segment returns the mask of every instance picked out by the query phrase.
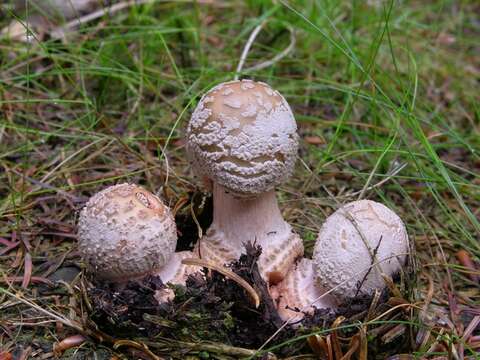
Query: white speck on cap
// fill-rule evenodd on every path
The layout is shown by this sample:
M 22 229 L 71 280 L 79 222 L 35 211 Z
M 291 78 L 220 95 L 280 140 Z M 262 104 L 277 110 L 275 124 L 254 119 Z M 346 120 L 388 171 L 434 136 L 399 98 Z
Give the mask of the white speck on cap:
M 284 182 L 293 172 L 298 146 L 297 126 L 292 111 L 284 98 L 266 84 L 249 80 L 242 80 L 219 84 L 203 96 L 193 113 L 187 129 L 187 150 L 196 171 L 201 175 L 206 176 L 239 196 L 250 196 L 265 192 Z
M 121 184 L 109 187 L 94 195 L 86 204 L 80 214 L 78 225 L 78 232 L 79 250 L 82 256 L 99 278 L 106 280 L 122 282 L 144 276 L 163 267 L 170 259 L 174 252 L 177 239 L 175 221 L 168 207 L 164 205 L 160 199 L 141 187 L 130 184 Z
M 401 219 L 391 210 L 382 204 L 368 200 L 360 200 L 345 205 L 328 217 L 320 231 L 315 245 L 313 258 L 317 281 L 322 286 L 327 289 L 335 288 L 332 293 L 341 299 L 350 298 L 356 295 L 358 284 L 363 281 L 359 294 L 371 295 L 375 289 L 382 289 L 386 286 L 380 272 L 390 276 L 400 271 L 406 259 L 409 249 L 408 235 Z M 372 265 L 372 256 L 375 252 L 378 265 L 381 269 Z M 371 266 L 370 273 L 364 278 Z

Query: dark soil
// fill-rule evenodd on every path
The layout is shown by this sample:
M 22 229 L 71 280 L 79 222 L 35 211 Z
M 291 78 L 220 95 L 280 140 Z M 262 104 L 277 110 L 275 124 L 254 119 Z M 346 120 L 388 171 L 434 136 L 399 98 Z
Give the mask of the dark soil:
M 140 338 L 146 341 L 159 338 L 167 338 L 177 341 L 212 341 L 252 349 L 261 347 L 283 324 L 268 293 L 266 284 L 261 277 L 256 262 L 261 252 L 261 248 L 247 245 L 247 254 L 231 264 L 231 270 L 243 278 L 254 287 L 261 299 L 259 308 L 255 309 L 244 289 L 235 282 L 218 273 L 205 269 L 200 273 L 190 276 L 186 286 L 174 286 L 175 298 L 172 302 L 158 304 L 154 297 L 155 291 L 166 287 L 158 277 L 150 276 L 140 281 L 130 282 L 121 291 L 108 284 L 96 284 L 88 291 L 93 310 L 89 317 L 100 330 L 117 338 Z M 286 326 L 269 346 L 282 343 L 299 336 L 332 327 L 336 318 L 344 316 L 347 320 L 340 325 L 347 326 L 361 320 L 366 320 L 372 297 L 359 296 L 354 300 L 341 306 L 337 312 L 318 310 L 312 315 L 307 315 L 300 327 Z M 369 354 L 390 350 L 397 353 L 408 346 L 408 330 L 396 340 L 394 346 L 373 341 L 369 341 Z M 385 290 L 379 298 L 374 313 L 382 313 L 392 306 L 388 304 L 391 295 L 389 290 Z M 284 356 L 293 354 L 306 345 L 303 341 L 294 342 L 282 347 L 280 354 Z M 358 330 L 355 326 L 338 331 L 344 338 L 353 337 Z M 406 317 L 399 312 L 395 312 L 396 320 Z

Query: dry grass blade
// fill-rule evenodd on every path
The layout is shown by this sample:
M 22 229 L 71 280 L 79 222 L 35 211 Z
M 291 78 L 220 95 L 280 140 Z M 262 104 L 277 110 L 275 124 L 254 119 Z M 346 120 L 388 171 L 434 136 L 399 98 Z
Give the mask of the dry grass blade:
M 26 289 L 30 283 L 31 281 L 33 268 L 32 259 L 30 252 L 26 248 L 25 252 L 26 250 L 24 257 L 24 273 L 22 281 L 22 288 Z
M 471 321 L 463 333 L 462 338 L 463 341 L 467 341 L 473 333 L 478 327 L 480 323 L 480 315 L 476 315 Z
M 83 328 L 80 324 L 73 320 L 71 320 L 61 315 L 56 313 L 57 312 L 47 310 L 38 305 L 23 298 L 18 295 L 12 293 L 6 289 L 0 288 L 0 292 L 19 301 L 24 304 L 29 306 L 46 315 L 52 318 L 65 325 L 75 329 L 81 332 L 85 332 Z
M 337 329 L 345 319 L 345 317 L 341 316 L 340 316 L 333 322 L 332 327 L 333 331 L 332 332 L 332 343 L 335 356 L 335 358 L 339 359 L 343 358 L 343 354 L 337 331 Z
M 53 345 L 53 351 L 56 356 L 60 356 L 67 350 L 71 348 L 79 346 L 85 342 L 87 340 L 85 336 L 81 335 L 74 335 L 68 337 L 57 343 Z
M 310 347 L 314 352 L 317 355 L 323 357 L 328 356 L 329 353 L 327 344 L 323 337 L 320 335 L 315 334 L 315 335 L 310 336 L 306 339 Z
M 327 349 L 328 351 L 327 356 L 328 354 L 327 359 L 332 360 L 334 360 L 334 353 L 332 343 L 332 336 L 333 335 L 329 334 L 326 339 Z
M 348 351 L 346 352 L 344 356 L 342 356 L 341 360 L 350 360 L 353 355 L 357 350 L 359 347 L 359 343 L 358 334 L 352 337 L 350 342 Z
M 394 327 L 385 333 L 381 338 L 382 342 L 386 344 L 387 343 L 389 343 L 393 341 L 397 338 L 402 335 L 406 332 L 406 328 L 404 324 L 399 324 Z
M 362 326 L 359 333 L 360 337 L 360 344 L 358 358 L 360 360 L 367 360 L 368 356 L 368 347 L 367 330 L 365 326 Z
M 381 293 L 377 290 L 379 289 L 375 289 L 374 295 L 368 311 L 367 320 L 369 320 L 373 318 L 374 317 L 375 311 L 379 301 Z
M 478 271 L 475 266 L 472 260 L 470 255 L 467 251 L 462 249 L 462 250 L 457 251 L 456 256 L 461 265 L 465 267 L 469 272 L 467 273 L 471 280 L 479 284 L 480 280 L 480 276 L 478 275 Z
M 171 347 L 185 351 L 185 349 L 196 351 L 204 351 L 212 353 L 233 356 L 240 358 L 248 358 L 256 355 L 256 351 L 249 349 L 231 346 L 226 344 L 206 341 L 198 343 L 192 342 L 181 341 L 163 338 L 158 338 L 156 342 L 148 341 L 144 343 L 153 349 L 164 348 L 167 344 L 169 349 Z M 276 358 L 272 353 L 267 353 L 268 359 L 274 360 Z
M 214 270 L 220 273 L 235 282 L 239 285 L 245 289 L 250 296 L 256 308 L 258 308 L 260 304 L 260 298 L 252 286 L 239 276 L 227 268 L 225 267 L 204 259 L 199 259 L 192 258 L 188 259 L 183 259 L 181 264 L 205 267 L 209 269 Z
M 113 349 L 117 349 L 121 347 L 127 347 L 135 349 L 140 351 L 146 355 L 150 358 L 154 360 L 161 360 L 164 358 L 159 357 L 149 350 L 149 348 L 145 344 L 129 340 L 117 340 L 113 345 Z
M 402 296 L 401 292 L 398 288 L 397 284 L 395 283 L 391 277 L 383 273 L 382 272 L 382 277 L 385 283 L 393 295 L 398 298 L 402 298 Z

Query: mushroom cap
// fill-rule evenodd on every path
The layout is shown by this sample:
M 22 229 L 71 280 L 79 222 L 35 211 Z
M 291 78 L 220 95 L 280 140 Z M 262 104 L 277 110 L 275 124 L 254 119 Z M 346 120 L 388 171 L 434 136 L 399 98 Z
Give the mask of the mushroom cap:
M 194 168 L 199 175 L 205 176 L 218 183 L 239 196 L 254 196 L 272 189 L 286 180 L 293 172 L 298 146 L 297 126 L 292 111 L 283 96 L 265 83 L 248 80 L 241 80 L 219 84 L 204 95 L 192 115 L 187 130 L 187 150 Z
M 80 214 L 78 225 L 78 232 L 79 250 L 82 256 L 99 278 L 106 280 L 120 282 L 126 281 L 141 277 L 160 269 L 169 261 L 175 250 L 177 238 L 175 221 L 168 207 L 164 205 L 159 198 L 139 186 L 127 183 L 109 187 L 94 195 L 86 204 Z
M 380 273 L 391 276 L 400 271 L 406 259 L 409 249 L 409 243 L 406 229 L 401 219 L 391 210 L 382 204 L 368 200 L 361 200 L 346 204 L 328 217 L 320 231 L 315 245 L 313 257 L 317 283 L 327 289 L 333 289 L 332 293 L 341 299 L 355 297 L 359 285 L 362 283 L 359 294 L 371 295 L 377 289 L 384 289 L 385 283 Z M 372 260 L 375 253 L 375 261 Z

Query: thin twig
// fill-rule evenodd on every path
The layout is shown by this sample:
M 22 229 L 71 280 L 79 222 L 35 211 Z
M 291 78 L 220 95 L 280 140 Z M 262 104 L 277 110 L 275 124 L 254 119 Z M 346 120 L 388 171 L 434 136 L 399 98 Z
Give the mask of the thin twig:
M 362 190 L 349 194 L 345 195 L 345 197 L 354 197 L 358 195 L 359 195 L 358 200 L 359 200 L 364 197 L 365 192 L 369 191 L 375 188 L 379 187 L 390 180 L 395 176 L 407 166 L 407 163 L 402 163 L 397 167 L 392 170 L 385 178 L 373 185 L 369 186 L 368 187 L 369 182 L 367 182 Z
M 266 18 L 258 25 L 254 29 L 250 35 L 245 45 L 235 72 L 234 80 L 238 80 L 241 73 L 245 73 L 260 70 L 266 68 L 276 63 L 282 59 L 290 53 L 294 47 L 296 43 L 296 39 L 294 30 L 289 25 L 288 28 L 290 35 L 290 42 L 288 46 L 281 52 L 275 56 L 271 59 L 252 66 L 242 71 L 245 62 L 251 47 L 256 38 L 261 30 L 267 22 Z
M 63 190 L 48 184 L 42 181 L 37 180 L 30 177 L 14 169 L 10 169 L 12 172 L 33 184 L 37 186 L 37 188 L 50 190 L 69 198 L 75 201 L 79 201 L 79 198 L 75 196 L 70 194 Z M 38 189 L 34 189 L 29 192 L 31 193 L 37 190 Z
M 245 73 L 260 70 L 271 66 L 278 62 L 286 56 L 292 51 L 295 46 L 296 42 L 295 32 L 292 28 L 288 27 L 288 28 L 290 32 L 290 42 L 288 46 L 281 52 L 275 56 L 271 59 L 258 64 L 252 66 L 248 68 L 243 71 Z
M 371 272 L 373 268 L 373 264 L 376 259 L 376 258 L 378 251 L 383 239 L 383 235 L 380 235 L 380 239 L 375 248 L 373 251 L 373 256 L 371 256 L 371 265 L 372 265 L 365 274 L 362 279 L 358 284 L 356 292 L 354 296 L 355 297 L 357 297 L 359 294 L 361 290 L 361 288 L 365 282 L 368 276 Z
M 206 351 L 211 353 L 235 356 L 242 357 L 242 358 L 255 355 L 255 350 L 231 346 L 226 344 L 207 341 L 198 342 L 198 343 L 193 342 L 179 341 L 172 341 L 172 339 L 166 338 L 159 338 L 157 342 L 147 341 L 143 342 L 151 348 L 164 348 L 165 345 L 160 342 L 161 340 L 170 346 L 184 350 L 184 349 L 188 349 L 198 351 Z
M 55 173 L 55 171 L 61 167 L 76 156 L 90 147 L 104 140 L 104 138 L 102 137 L 86 145 L 73 153 L 66 158 L 45 175 L 44 175 L 40 181 L 42 183 L 46 182 L 49 177 L 53 174 Z
M 14 294 L 7 290 L 0 287 L 0 293 L 2 293 L 16 299 L 21 302 L 52 318 L 61 323 L 65 325 L 75 329 L 79 331 L 84 332 L 84 328 L 80 324 L 73 320 L 67 318 L 53 311 L 47 310 L 38 305 L 15 294 Z
M 260 24 L 256 26 L 250 35 L 243 49 L 239 62 L 237 66 L 236 71 L 234 78 L 234 80 L 238 80 L 247 56 L 250 49 L 258 34 L 266 23 L 267 21 L 268 20 L 263 20 Z

